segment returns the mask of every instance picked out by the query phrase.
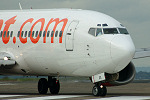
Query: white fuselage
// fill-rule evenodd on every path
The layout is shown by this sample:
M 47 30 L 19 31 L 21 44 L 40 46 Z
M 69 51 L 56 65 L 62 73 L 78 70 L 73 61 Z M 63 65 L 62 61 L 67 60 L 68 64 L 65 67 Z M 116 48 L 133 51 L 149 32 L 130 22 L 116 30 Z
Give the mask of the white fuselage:
M 0 30 L 3 31 L 3 35 L 5 34 L 4 31 L 13 31 L 13 35 L 8 39 L 2 39 L 4 36 L 0 37 L 1 42 L 0 43 L 0 52 L 5 52 L 10 54 L 16 62 L 17 64 L 10 68 L 4 66 L 0 68 L 0 73 L 3 74 L 33 75 L 42 76 L 40 75 L 49 76 L 61 75 L 64 76 L 90 76 L 104 72 L 109 73 L 116 73 L 120 71 L 125 68 L 132 59 L 134 55 L 135 50 L 134 45 L 129 34 L 102 34 L 98 36 L 93 36 L 90 34 L 88 32 L 90 28 L 125 28 L 119 22 L 112 18 L 104 14 L 98 12 L 82 10 L 62 9 L 57 9 L 59 10 L 53 9 L 55 10 L 32 10 L 10 11 L 0 11 Z M 19 38 L 17 32 L 21 30 L 24 31 L 23 36 Z M 35 31 L 33 38 L 32 36 L 28 37 L 29 31 Z M 49 32 L 49 36 L 43 37 L 44 31 Z M 37 30 L 40 35 L 40 31 L 42 31 L 41 37 L 36 36 Z M 102 26 L 102 24 L 108 24 L 108 26 Z M 25 36 L 26 32 L 27 30 L 27 36 Z M 62 36 L 60 35 L 62 32 Z

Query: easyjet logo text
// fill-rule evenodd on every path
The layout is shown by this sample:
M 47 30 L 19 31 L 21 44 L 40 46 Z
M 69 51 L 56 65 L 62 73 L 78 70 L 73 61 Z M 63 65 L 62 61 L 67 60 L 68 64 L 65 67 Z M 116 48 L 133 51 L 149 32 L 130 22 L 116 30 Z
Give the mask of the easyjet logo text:
M 23 28 L 27 26 L 27 24 L 31 24 L 31 27 L 29 29 L 30 35 L 29 37 L 32 43 L 36 44 L 39 40 L 41 36 L 40 35 L 43 30 L 44 32 L 43 43 L 46 43 L 46 39 L 49 28 L 49 27 L 53 22 L 54 24 L 54 25 L 52 29 L 53 33 L 52 35 L 51 33 L 51 43 L 54 43 L 54 38 L 56 29 L 59 24 L 62 23 L 61 26 L 62 24 L 61 29 L 61 35 L 59 37 L 59 43 L 62 43 L 62 39 L 64 31 L 65 28 L 68 21 L 68 19 L 66 18 L 62 19 L 56 18 L 51 18 L 48 22 L 48 23 L 45 22 L 45 18 L 41 18 L 37 20 L 34 20 L 34 18 L 30 18 L 26 20 L 22 23 L 21 24 L 20 28 L 19 28 L 18 32 L 20 32 L 19 38 L 20 42 L 24 44 L 27 43 L 27 37 L 22 37 L 21 34 L 22 30 L 23 32 Z M 2 19 L 0 19 L 0 29 L 2 32 L 2 40 L 4 44 L 7 44 L 10 40 L 10 35 L 8 34 L 9 32 L 8 33 L 10 26 L 13 26 L 11 25 L 15 24 L 17 16 L 15 16 L 11 18 L 4 22 L 4 20 Z M 38 33 L 36 37 L 33 37 L 33 31 L 34 27 L 38 24 L 40 24 L 40 28 L 39 26 L 40 31 L 38 31 Z M 13 36 L 13 42 L 15 45 L 16 41 L 16 36 Z M 4 26 L 3 30 L 1 30 L 3 26 L 4 24 Z M 44 27 L 45 25 L 45 29 Z

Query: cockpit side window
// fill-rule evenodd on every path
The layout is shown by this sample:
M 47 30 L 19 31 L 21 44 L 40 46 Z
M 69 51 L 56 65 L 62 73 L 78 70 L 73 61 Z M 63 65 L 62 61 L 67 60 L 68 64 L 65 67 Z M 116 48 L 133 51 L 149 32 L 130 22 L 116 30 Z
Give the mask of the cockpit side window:
M 90 28 L 88 32 L 90 34 L 96 37 L 100 35 L 102 35 L 102 29 L 100 28 Z
M 117 28 L 104 28 L 103 30 L 104 34 L 118 34 Z
M 120 32 L 120 34 L 129 34 L 127 30 L 128 29 L 122 28 L 118 28 Z
M 95 36 L 96 28 L 90 28 L 88 32 L 90 34 L 94 36 Z
M 103 34 L 102 33 L 102 29 L 101 28 L 97 28 L 96 32 L 96 36 Z

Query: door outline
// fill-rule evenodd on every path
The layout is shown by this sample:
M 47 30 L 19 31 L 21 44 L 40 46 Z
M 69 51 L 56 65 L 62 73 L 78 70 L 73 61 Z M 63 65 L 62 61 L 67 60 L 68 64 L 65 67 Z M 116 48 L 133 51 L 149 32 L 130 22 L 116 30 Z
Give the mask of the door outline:
M 65 45 L 66 47 L 66 51 L 73 51 L 74 47 L 74 34 L 76 30 L 76 28 L 79 23 L 79 21 L 77 20 L 73 20 L 70 24 L 67 30 L 66 37 L 66 41 Z

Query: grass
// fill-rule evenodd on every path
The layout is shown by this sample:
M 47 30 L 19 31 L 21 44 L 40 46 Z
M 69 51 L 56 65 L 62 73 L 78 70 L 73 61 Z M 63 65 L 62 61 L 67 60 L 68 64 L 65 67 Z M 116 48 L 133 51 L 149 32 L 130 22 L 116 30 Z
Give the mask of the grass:
M 13 81 L 20 82 L 24 81 L 22 82 L 27 81 L 37 81 L 41 78 L 48 78 L 46 77 L 18 77 L 14 78 L 13 76 L 13 78 L 8 76 L 3 76 L 5 77 L 0 78 L 0 81 Z M 76 82 L 80 81 L 81 82 L 85 82 L 89 81 L 89 78 L 81 77 L 59 77 L 59 80 L 63 82 L 64 81 Z
M 0 79 L 0 81 L 15 81 L 19 82 L 26 81 L 38 81 L 40 79 L 38 78 L 14 78 L 4 77 Z

